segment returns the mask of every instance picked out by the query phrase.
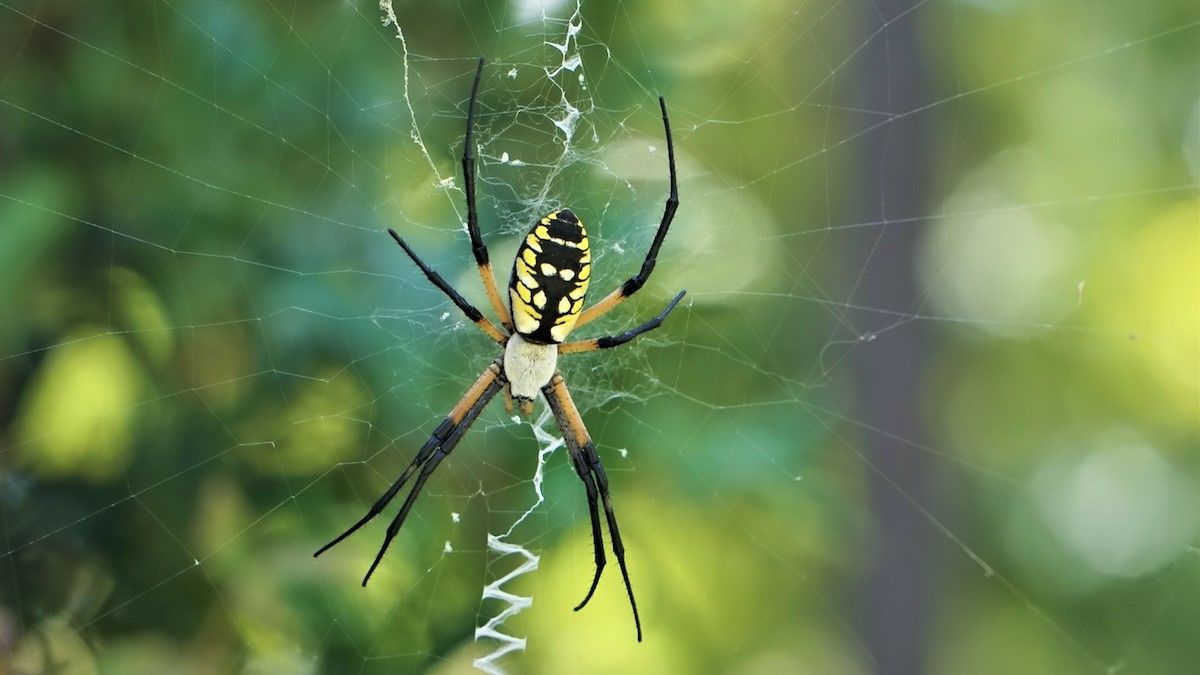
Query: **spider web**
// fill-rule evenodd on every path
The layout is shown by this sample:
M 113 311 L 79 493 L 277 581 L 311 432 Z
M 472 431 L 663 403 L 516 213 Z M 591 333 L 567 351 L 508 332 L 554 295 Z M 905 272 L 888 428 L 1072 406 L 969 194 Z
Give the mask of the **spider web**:
M 1189 2 L 1094 8 L 1059 2 L 765 3 L 730 13 L 723 4 L 535 2 L 422 6 L 149 1 L 113 7 L 0 1 L 0 303 L 9 319 L 0 344 L 0 535 L 0 664 L 14 672 L 358 672 L 512 670 L 519 672 L 890 671 L 1188 672 L 1197 625 L 1197 355 L 1200 92 L 1195 65 L 1200 16 Z M 689 294 L 664 327 L 610 353 L 564 357 L 562 367 L 609 473 L 648 639 L 638 646 L 615 563 L 586 610 L 571 613 L 593 571 L 585 500 L 546 410 L 523 422 L 494 404 L 435 475 L 366 591 L 358 586 L 386 526 L 387 514 L 315 562 L 310 553 L 356 519 L 395 476 L 497 350 L 408 263 L 382 232 L 393 226 L 484 313 L 490 311 L 469 258 L 459 161 L 470 81 L 479 54 L 487 56 L 476 127 L 480 221 L 502 284 L 520 235 L 544 212 L 572 205 L 594 241 L 595 298 L 637 270 L 662 211 L 668 173 L 656 96 L 666 95 L 677 145 L 682 206 L 649 285 L 587 333 L 628 330 L 685 287 Z M 885 639 L 890 631 L 913 640 L 916 658 Z

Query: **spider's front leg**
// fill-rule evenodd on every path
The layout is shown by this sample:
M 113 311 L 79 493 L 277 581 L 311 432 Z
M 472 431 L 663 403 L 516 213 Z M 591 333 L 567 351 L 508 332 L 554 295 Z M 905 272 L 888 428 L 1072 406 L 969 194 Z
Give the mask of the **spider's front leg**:
M 582 313 L 579 317 L 576 326 L 581 327 L 605 314 L 642 288 L 655 268 L 659 251 L 675 215 L 679 202 L 674 146 L 665 100 L 660 95 L 659 100 L 667 147 L 670 187 L 663 214 L 653 240 L 640 269 L 636 275 L 630 278 L 621 286 Z
M 473 139 L 474 116 L 485 59 L 481 57 L 478 62 L 468 107 L 462 166 L 468 211 L 467 226 L 473 253 L 486 293 L 504 328 L 508 333 L 513 330 L 512 321 L 507 308 L 503 303 L 497 288 L 493 270 L 489 258 L 488 250 L 483 242 L 478 223 L 475 182 L 475 151 Z

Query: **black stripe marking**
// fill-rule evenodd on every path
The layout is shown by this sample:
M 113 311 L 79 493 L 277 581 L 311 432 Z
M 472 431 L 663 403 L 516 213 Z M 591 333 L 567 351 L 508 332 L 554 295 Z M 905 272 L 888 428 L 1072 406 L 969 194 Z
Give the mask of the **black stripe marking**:
M 551 219 L 547 227 L 549 233 L 551 237 L 575 243 L 581 242 L 584 238 L 584 231 L 577 218 L 570 209 L 563 209 L 557 213 L 556 217 Z

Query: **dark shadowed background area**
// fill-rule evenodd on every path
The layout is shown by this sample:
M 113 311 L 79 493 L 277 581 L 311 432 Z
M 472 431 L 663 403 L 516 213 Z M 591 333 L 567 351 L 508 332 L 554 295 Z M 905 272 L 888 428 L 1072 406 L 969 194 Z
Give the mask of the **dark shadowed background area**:
M 533 600 L 498 629 L 527 642 L 490 664 L 526 673 L 1191 673 L 1200 659 L 1200 8 L 1191 0 L 1109 3 L 1015 0 L 683 2 L 474 2 L 397 4 L 391 26 L 375 0 L 316 2 L 0 0 L 0 673 L 462 673 L 507 643 L 476 634 L 518 598 Z M 572 613 L 594 570 L 585 494 L 542 408 L 523 421 L 494 404 L 435 475 L 368 588 L 359 585 L 394 510 L 316 561 L 311 553 L 355 520 L 400 471 L 497 350 L 410 263 L 384 232 L 393 226 L 478 307 L 488 306 L 470 257 L 459 163 L 472 74 L 477 57 L 486 56 L 475 139 L 482 228 L 503 284 L 522 233 L 547 211 L 570 205 L 592 235 L 595 300 L 636 271 L 664 208 L 668 168 L 656 96 L 665 95 L 674 128 L 682 204 L 653 276 L 643 292 L 580 334 L 620 333 L 654 314 L 681 288 L 689 295 L 661 329 L 615 351 L 565 357 L 561 364 L 609 474 L 647 639 L 638 645 L 617 568 L 611 563 L 590 606 Z

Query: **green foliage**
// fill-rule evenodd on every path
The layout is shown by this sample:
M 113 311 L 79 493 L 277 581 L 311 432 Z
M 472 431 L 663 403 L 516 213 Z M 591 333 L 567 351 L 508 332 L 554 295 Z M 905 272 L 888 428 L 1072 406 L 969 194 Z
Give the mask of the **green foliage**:
M 589 608 L 572 614 L 593 567 L 583 490 L 561 451 L 549 459 L 543 503 L 514 535 L 542 557 L 540 569 L 505 588 L 535 601 L 506 627 L 530 645 L 500 662 L 518 672 L 866 672 L 883 668 L 865 624 L 890 598 L 865 597 L 883 547 L 877 491 L 897 489 L 918 530 L 901 533 L 922 550 L 919 585 L 928 672 L 1192 672 L 1197 661 L 1200 434 L 1200 131 L 1196 84 L 1200 22 L 1195 2 L 1091 3 L 967 0 L 924 4 L 886 21 L 873 3 L 584 3 L 578 45 L 583 69 L 555 71 L 572 6 L 537 2 L 397 6 L 405 41 L 380 24 L 375 1 L 288 4 L 217 1 L 0 4 L 0 548 L 0 673 L 465 672 L 486 647 L 472 632 L 500 609 L 480 591 L 514 564 L 486 552 L 485 535 L 505 531 L 533 501 L 535 435 L 494 405 L 436 475 L 367 590 L 358 585 L 387 525 L 378 521 L 315 562 L 310 553 L 357 518 L 398 473 L 496 350 L 413 270 L 382 232 L 394 226 L 478 307 L 487 305 L 469 258 L 458 170 L 464 108 L 475 57 L 488 56 L 479 119 L 481 221 L 500 280 L 532 215 L 569 202 L 587 223 L 597 259 L 593 300 L 635 271 L 663 207 L 666 169 L 655 96 L 666 95 L 678 144 L 682 206 L 651 283 L 595 330 L 624 331 L 684 287 L 690 294 L 664 327 L 617 351 L 564 359 L 563 367 L 608 469 L 648 640 L 637 645 L 614 562 Z M 918 436 L 860 412 L 872 384 L 857 376 L 862 357 L 908 331 L 919 331 L 919 387 L 897 405 L 924 424 Z M 930 179 L 916 214 L 888 210 L 888 185 L 864 184 L 873 167 L 914 120 L 923 128 L 923 161 L 905 167 Z M 918 228 L 915 304 L 862 295 L 861 279 L 903 253 L 880 242 L 898 228 Z M 922 486 L 899 482 L 867 438 L 929 464 Z M 923 104 L 914 110 L 865 108 L 873 87 L 919 87 Z M 581 109 L 569 144 L 558 125 L 564 101 Z M 867 53 L 894 49 L 896 71 L 873 72 Z M 920 82 L 899 75 L 904 55 L 924 64 Z M 920 37 L 909 49 L 890 36 L 907 26 Z

